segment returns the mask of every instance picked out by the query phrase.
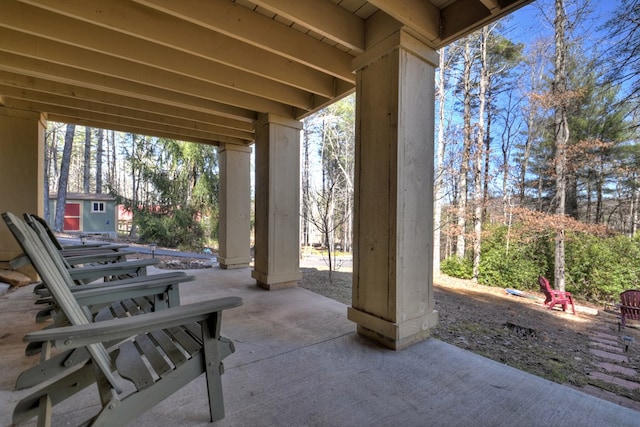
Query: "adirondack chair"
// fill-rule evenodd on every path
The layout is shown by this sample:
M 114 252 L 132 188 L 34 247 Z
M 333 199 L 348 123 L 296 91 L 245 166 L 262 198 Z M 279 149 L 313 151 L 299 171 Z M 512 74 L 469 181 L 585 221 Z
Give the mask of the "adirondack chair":
M 63 251 L 75 251 L 73 250 L 83 251 L 97 249 L 104 251 L 108 250 L 111 251 L 117 251 L 129 247 L 128 245 L 105 243 L 100 243 L 64 245 L 60 243 L 55 234 L 45 219 L 35 214 L 28 214 L 32 219 L 40 223 L 58 250 Z
M 82 285 L 92 282 L 99 279 L 105 282 L 110 282 L 123 279 L 142 276 L 146 276 L 146 268 L 157 263 L 156 260 L 142 260 L 128 261 L 116 263 L 81 266 L 72 266 L 68 264 L 68 259 L 61 256 L 54 241 L 51 240 L 48 232 L 41 222 L 34 219 L 31 215 L 25 214 L 24 219 L 36 233 L 40 239 L 43 245 L 47 245 L 51 246 L 61 260 L 65 267 L 70 270 L 70 274 L 74 279 L 75 284 Z M 48 291 L 45 285 L 41 283 L 34 288 L 34 292 L 42 298 L 35 302 L 46 306 L 36 314 L 36 322 L 40 323 L 50 319 L 55 306 L 51 305 Z M 40 351 L 40 348 L 28 347 L 27 354 L 34 354 Z M 28 261 L 30 261 L 29 253 L 25 251 L 24 258 Z M 173 297 L 174 299 L 179 298 L 177 289 Z M 13 235 L 18 240 L 17 236 Z
M 159 260 L 139 260 L 127 262 L 125 254 L 118 251 L 127 245 L 113 245 L 103 246 L 95 245 L 89 248 L 85 248 L 80 245 L 76 245 L 80 249 L 76 249 L 66 255 L 64 249 L 44 219 L 38 216 L 24 213 L 24 219 L 36 232 L 43 242 L 49 241 L 64 259 L 65 265 L 72 270 L 71 274 L 77 284 L 83 284 L 90 283 L 96 280 L 108 281 L 146 275 L 146 267 L 157 264 Z M 40 311 L 35 319 L 39 322 L 50 319 L 51 306 Z M 48 292 L 43 284 L 34 286 L 34 293 L 46 297 Z M 29 262 L 28 257 L 24 255 L 22 264 Z M 118 265 L 111 265 L 117 261 Z M 47 299 L 37 302 L 43 303 Z
M 221 298 L 124 318 L 92 322 L 87 310 L 79 304 L 69 288 L 73 285 L 68 270 L 60 265 L 30 227 L 10 215 L 8 222 L 28 250 L 38 254 L 32 260 L 48 285 L 53 296 L 72 326 L 48 329 L 28 334 L 24 339 L 28 342 L 53 342 L 58 349 L 85 348 L 91 360 L 80 368 L 40 387 L 17 404 L 13 413 L 13 423 L 17 424 L 37 416 L 40 425 L 50 425 L 54 406 L 93 384 L 97 385 L 102 406 L 98 413 L 83 425 L 102 426 L 122 426 L 136 418 L 205 372 L 209 399 L 209 417 L 212 422 L 224 417 L 221 377 L 223 371 L 222 360 L 235 351 L 232 342 L 220 335 L 222 311 L 243 304 L 239 297 Z M 123 378 L 133 383 L 135 390 L 129 393 L 124 392 Z M 107 350 L 106 342 L 119 343 Z
M 127 245 L 103 243 L 98 243 L 82 245 L 62 245 L 57 238 L 45 220 L 37 215 L 29 214 L 24 214 L 29 216 L 31 220 L 39 223 L 46 234 L 61 254 L 71 266 L 93 263 L 105 263 L 125 261 L 127 253 L 120 250 L 130 247 Z M 19 257 L 11 261 L 12 268 L 17 268 L 30 262 L 24 257 Z
M 640 320 L 640 290 L 634 289 L 632 290 L 626 290 L 620 294 L 620 298 L 621 304 L 620 303 L 621 317 L 621 327 L 625 328 L 627 319 L 636 320 Z
M 70 257 L 66 257 L 61 253 L 65 266 L 69 269 L 73 269 L 70 273 L 77 283 L 87 283 L 98 279 L 102 279 L 106 281 L 118 278 L 125 278 L 146 275 L 146 267 L 159 264 L 159 260 L 152 259 L 128 261 L 124 261 L 115 263 L 111 262 L 105 265 L 100 264 L 77 267 L 75 265 L 101 261 L 105 261 L 114 260 L 113 255 L 117 253 L 110 250 L 106 252 L 94 252 L 94 254 L 76 255 Z M 23 218 L 31 226 L 38 235 L 42 242 L 49 242 L 49 244 L 59 251 L 60 245 L 51 230 L 43 219 L 33 215 L 24 213 Z M 122 258 L 122 254 L 118 254 L 118 258 Z
M 573 300 L 572 296 L 570 292 L 562 292 L 552 289 L 547 279 L 540 275 L 538 279 L 541 292 L 545 294 L 546 298 L 544 304 L 548 309 L 552 309 L 556 305 L 561 305 L 563 310 L 566 311 L 568 304 L 571 304 L 573 314 L 576 314 Z
M 149 276 L 143 276 L 123 280 L 79 286 L 72 286 L 71 291 L 78 302 L 87 307 L 96 320 L 110 319 L 115 316 L 124 317 L 180 305 L 179 285 L 193 280 L 193 276 L 188 276 L 183 272 L 170 272 Z M 40 364 L 24 371 L 16 380 L 16 388 L 21 389 L 32 386 L 49 379 L 61 372 L 69 369 L 88 358 L 88 353 L 78 350 L 63 352 L 51 357 L 46 345 L 43 352 L 41 341 L 27 344 L 26 355 L 34 355 L 42 351 L 43 360 Z M 24 225 L 24 221 L 10 213 L 4 213 L 3 218 L 19 244 L 30 259 L 34 260 L 43 255 L 27 245 L 18 229 Z M 36 234 L 43 249 L 47 249 L 59 268 L 66 269 L 58 252 L 47 238 L 43 240 Z M 64 314 L 53 317 L 53 323 L 47 327 L 57 327 L 69 325 Z M 52 301 L 48 314 L 55 313 L 60 308 Z M 44 278 L 44 272 L 40 271 L 37 262 L 32 262 L 40 276 Z

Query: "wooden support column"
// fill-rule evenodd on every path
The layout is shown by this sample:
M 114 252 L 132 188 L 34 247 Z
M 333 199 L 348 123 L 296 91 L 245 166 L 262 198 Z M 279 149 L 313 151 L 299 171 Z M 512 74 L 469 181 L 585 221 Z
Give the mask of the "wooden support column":
M 220 180 L 219 194 L 220 200 L 219 245 L 219 254 L 218 258 L 219 266 L 224 269 L 247 268 L 251 260 L 250 249 L 250 160 L 251 147 L 232 144 L 221 144 L 218 149 L 219 158 Z
M 433 219 L 433 181 L 435 72 L 438 62 L 437 53 L 402 30 L 383 40 L 355 59 L 353 64 L 357 74 L 356 101 L 356 148 L 353 300 L 347 317 L 356 323 L 358 334 L 370 337 L 392 349 L 399 349 L 427 338 L 437 321 L 433 295 L 432 265 Z
M 268 290 L 296 286 L 302 275 L 299 266 L 299 254 L 300 250 L 299 235 L 300 175 L 300 135 L 303 124 L 299 121 L 268 114 L 262 116 L 255 125 L 255 160 L 256 164 L 255 179 L 255 241 L 254 268 L 252 276 L 260 287 Z
M 42 215 L 44 211 L 44 131 L 46 127 L 46 117 L 38 113 L 23 111 L 0 106 L 0 184 L 0 212 L 9 211 L 19 215 L 26 212 Z M 0 221 L 0 261 L 8 260 L 20 254 L 21 250 L 3 221 Z

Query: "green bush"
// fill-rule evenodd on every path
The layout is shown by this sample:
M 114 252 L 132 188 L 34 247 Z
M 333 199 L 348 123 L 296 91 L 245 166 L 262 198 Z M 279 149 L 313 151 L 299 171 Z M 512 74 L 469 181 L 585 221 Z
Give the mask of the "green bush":
M 202 250 L 204 239 L 204 232 L 202 227 L 199 222 L 195 219 L 196 215 L 189 209 L 177 209 L 172 212 L 164 214 L 160 213 L 143 211 L 138 211 L 134 217 L 138 229 L 140 241 L 147 243 L 154 242 L 163 247 L 176 248 L 184 250 Z
M 620 293 L 627 289 L 640 288 L 640 239 L 632 239 L 622 235 L 604 237 L 582 232 L 567 232 L 565 248 L 565 288 L 579 298 L 594 302 L 600 302 L 617 300 Z M 509 229 L 504 225 L 496 226 L 486 225 L 483 234 L 478 282 L 486 285 L 528 290 L 538 290 L 537 276 L 541 274 L 548 278 L 553 286 L 554 274 L 554 251 L 555 247 L 554 234 L 551 230 L 544 232 L 537 231 L 537 235 L 529 232 L 523 224 L 515 224 Z M 466 256 L 463 260 L 454 256 L 443 261 L 441 265 L 442 272 L 450 276 L 467 279 L 472 278 L 472 260 Z
M 466 259 L 462 259 L 457 256 L 452 256 L 442 261 L 441 266 L 441 271 L 445 274 L 454 277 L 464 279 L 471 279 L 473 276 L 473 266 L 471 260 Z
M 585 299 L 597 302 L 615 300 L 622 291 L 640 286 L 640 271 L 638 267 L 640 260 L 640 245 L 637 239 L 633 239 L 620 235 L 605 238 L 581 233 L 568 236 L 565 261 L 566 267 L 566 289 Z
M 524 290 L 538 289 L 537 276 L 545 271 L 549 256 L 549 244 L 547 239 L 534 239 L 519 232 L 520 239 L 507 238 L 508 230 L 506 226 L 489 227 L 482 243 L 478 282 L 484 285 L 506 287 Z

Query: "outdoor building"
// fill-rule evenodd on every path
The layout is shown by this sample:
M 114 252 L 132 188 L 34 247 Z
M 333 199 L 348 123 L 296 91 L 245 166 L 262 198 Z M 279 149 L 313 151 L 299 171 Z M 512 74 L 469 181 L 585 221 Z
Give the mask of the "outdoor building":
M 97 234 L 111 237 L 115 237 L 117 233 L 116 224 L 117 224 L 115 198 L 106 194 L 99 194 L 67 193 L 64 215 L 63 232 L 74 234 Z M 52 193 L 49 199 L 49 209 L 50 215 L 48 219 L 49 224 L 54 224 L 55 217 L 56 201 L 56 194 Z

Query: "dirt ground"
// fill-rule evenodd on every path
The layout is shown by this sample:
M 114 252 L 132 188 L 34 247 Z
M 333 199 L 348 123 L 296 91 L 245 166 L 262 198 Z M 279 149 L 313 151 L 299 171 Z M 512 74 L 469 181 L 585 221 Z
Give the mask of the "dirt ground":
M 510 295 L 502 288 L 483 286 L 470 281 L 441 276 L 434 281 L 435 306 L 439 313 L 439 324 L 432 332 L 435 338 L 494 360 L 552 381 L 577 387 L 588 385 L 640 402 L 640 391 L 631 391 L 593 378 L 589 374 L 598 370 L 595 356 L 589 352 L 591 337 L 598 331 L 604 331 L 619 338 L 622 344 L 622 336 L 630 336 L 634 340 L 625 354 L 630 362 L 624 366 L 640 370 L 640 329 L 628 326 L 623 333 L 618 331 L 619 316 L 613 309 L 605 310 L 601 307 L 588 306 L 589 310 L 579 310 L 588 305 L 578 300 L 579 311 L 576 316 L 559 310 L 548 310 L 542 306 L 542 294 L 529 293 L 529 298 Z M 302 268 L 303 276 L 300 286 L 347 304 L 351 305 L 351 271 L 333 272 L 333 284 L 329 284 L 328 271 L 322 268 Z M 627 379 L 637 381 L 637 377 Z

